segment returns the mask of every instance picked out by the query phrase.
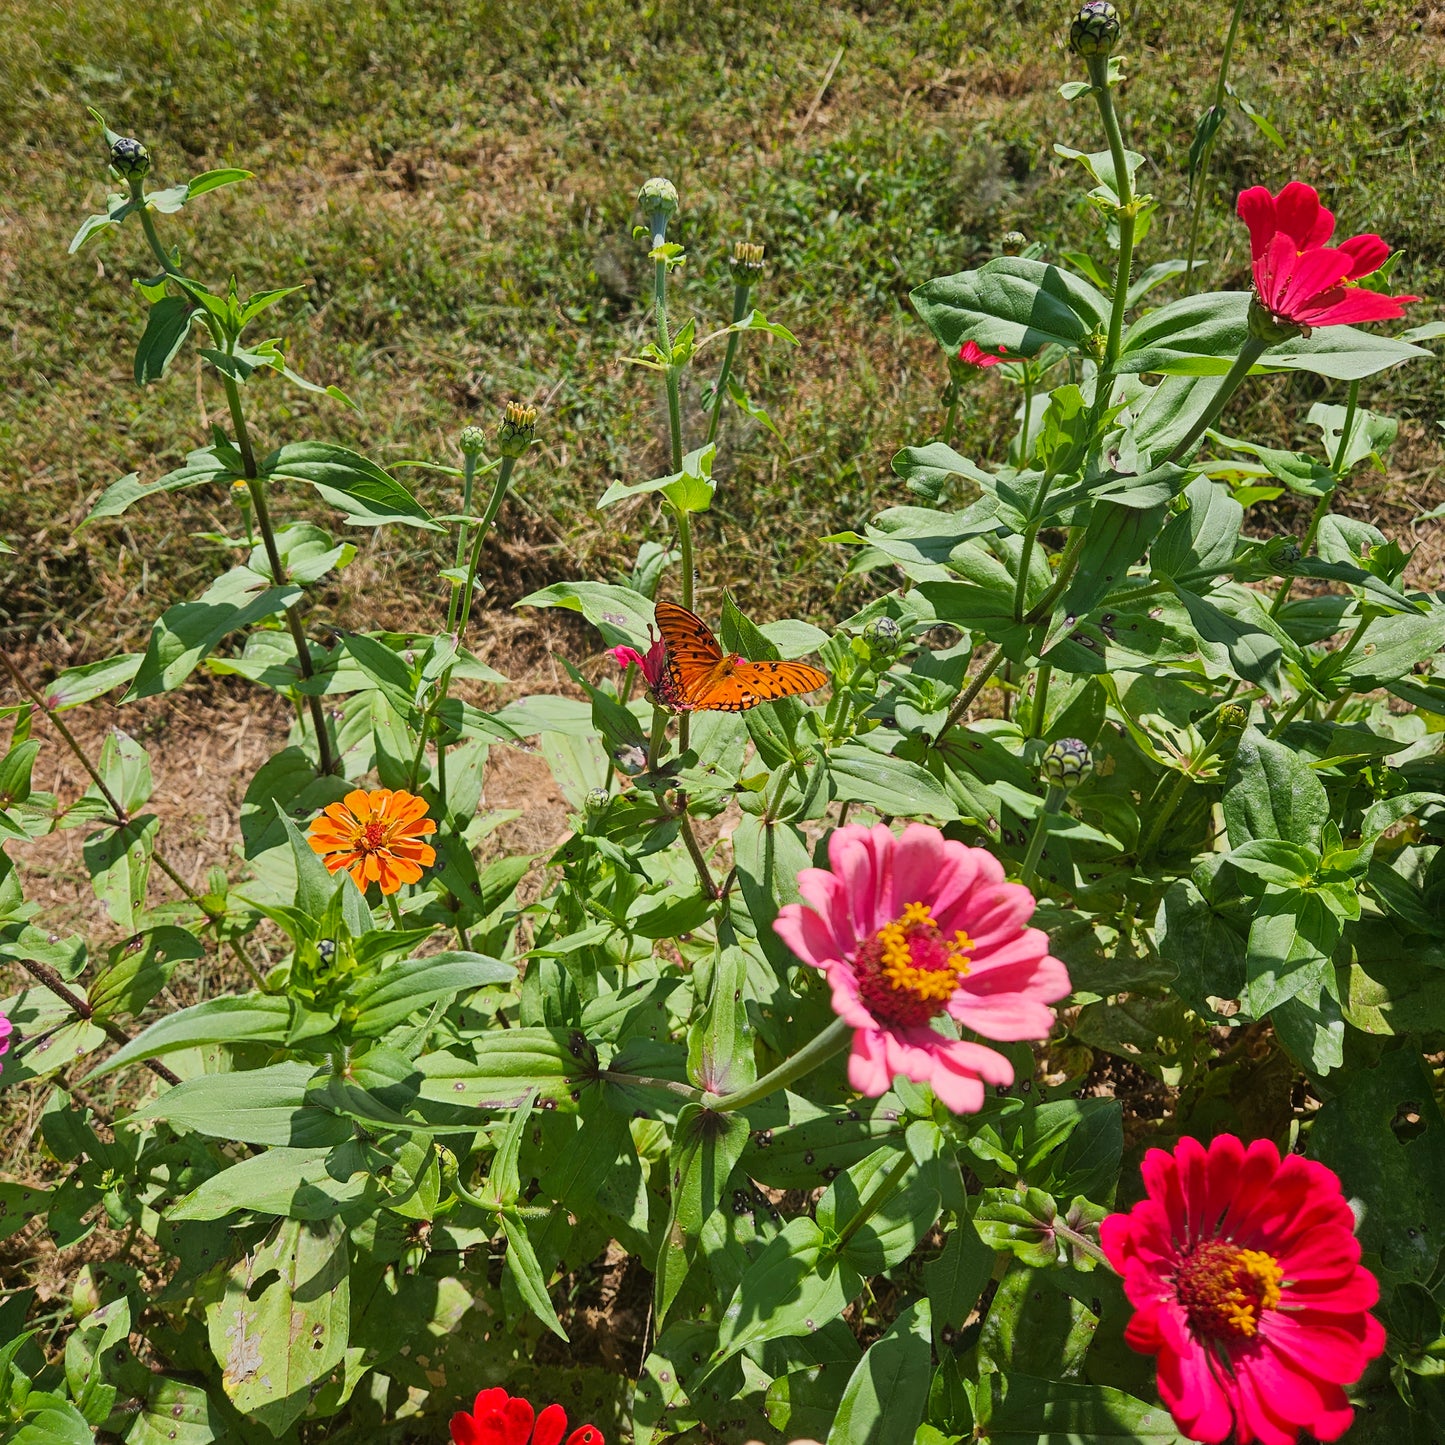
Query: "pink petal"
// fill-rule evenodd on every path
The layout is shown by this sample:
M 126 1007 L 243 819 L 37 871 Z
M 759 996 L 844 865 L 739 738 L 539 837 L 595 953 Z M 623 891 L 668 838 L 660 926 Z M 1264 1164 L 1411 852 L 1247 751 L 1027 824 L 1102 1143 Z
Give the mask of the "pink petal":
M 1197 1345 L 1181 1353 L 1165 1351 L 1159 1355 L 1157 1382 L 1161 1398 L 1180 1427 L 1194 1439 L 1213 1445 L 1220 1445 L 1229 1438 L 1235 1420 L 1230 1395 L 1214 1370 L 1204 1349 Z
M 795 903 L 783 906 L 774 922 L 774 930 L 793 953 L 802 960 L 819 968 L 826 968 L 830 963 L 841 960 L 846 952 L 823 917 L 813 909 Z
M 1250 232 L 1252 256 L 1256 262 L 1265 252 L 1277 229 L 1275 217 L 1275 199 L 1264 186 L 1253 186 L 1240 193 L 1237 200 L 1237 213 Z
M 1404 306 L 1421 299 L 1414 295 L 1390 296 L 1355 286 L 1343 286 L 1315 298 L 1298 319 L 1299 323 L 1310 327 L 1341 324 L 1355 325 L 1397 319 L 1404 315 Z
M 1303 182 L 1292 181 L 1283 188 L 1275 200 L 1276 225 L 1279 232 L 1288 236 L 1294 243 L 1297 250 L 1304 251 L 1325 246 L 1333 233 L 1335 224 L 1334 214 L 1320 204 L 1318 194 L 1314 188 Z
M 883 1034 L 876 1030 L 860 1030 L 855 1035 L 849 1060 L 848 1073 L 850 1085 L 857 1091 L 869 1097 L 879 1097 L 888 1091 L 892 1078 L 886 1062 L 886 1042 Z

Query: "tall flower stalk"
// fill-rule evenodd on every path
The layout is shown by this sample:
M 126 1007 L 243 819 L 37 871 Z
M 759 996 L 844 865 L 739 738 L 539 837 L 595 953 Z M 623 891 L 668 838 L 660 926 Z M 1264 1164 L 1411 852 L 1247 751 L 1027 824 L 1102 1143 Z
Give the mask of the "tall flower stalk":
M 1236 0 L 1232 13 L 1221 56 L 1213 103 L 1202 122 L 1207 129 L 1192 179 L 1193 197 L 1184 285 L 1185 295 L 1192 294 L 1195 288 L 1195 264 L 1200 223 L 1207 197 L 1207 185 L 1211 162 L 1227 94 L 1227 79 L 1237 32 L 1246 0 Z

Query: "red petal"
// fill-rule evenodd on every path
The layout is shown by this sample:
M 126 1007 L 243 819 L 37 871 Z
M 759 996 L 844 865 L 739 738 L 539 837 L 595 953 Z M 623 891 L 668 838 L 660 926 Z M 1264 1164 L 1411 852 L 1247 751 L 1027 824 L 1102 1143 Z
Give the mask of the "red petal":
M 506 1445 L 527 1445 L 535 1417 L 535 1411 L 529 1402 L 519 1397 L 513 1397 L 508 1400 L 502 1412 Z
M 1341 243 L 1338 249 L 1351 258 L 1353 263 L 1347 279 L 1357 280 L 1378 270 L 1389 257 L 1389 245 L 1377 235 L 1366 233 L 1351 238 Z
M 1252 258 L 1257 262 L 1268 248 L 1277 231 L 1275 216 L 1275 201 L 1270 192 L 1263 186 L 1254 186 L 1240 193 L 1237 200 L 1237 214 L 1246 225 L 1250 233 Z
M 1335 219 L 1332 212 L 1322 206 L 1314 188 L 1302 182 L 1292 181 L 1282 189 L 1275 201 L 1275 209 L 1277 230 L 1293 239 L 1297 250 L 1305 251 L 1324 246 L 1334 232 Z
M 465 1412 L 457 1412 L 450 1421 L 450 1432 L 454 1445 L 480 1445 L 480 1437 L 477 1433 L 473 1417 Z
M 577 1429 L 568 1438 L 567 1445 L 605 1445 L 604 1437 L 601 1432 L 591 1425 L 587 1425 Z
M 566 1416 L 564 1408 L 554 1403 L 544 1408 L 537 1419 L 532 1445 L 559 1445 L 566 1428 Z

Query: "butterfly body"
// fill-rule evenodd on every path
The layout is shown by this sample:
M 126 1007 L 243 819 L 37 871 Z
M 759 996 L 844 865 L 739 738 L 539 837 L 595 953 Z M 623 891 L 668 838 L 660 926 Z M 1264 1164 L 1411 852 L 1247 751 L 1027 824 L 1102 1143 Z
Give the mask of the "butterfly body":
M 789 661 L 752 661 L 737 653 L 725 653 L 708 625 L 688 610 L 670 602 L 658 602 L 654 613 L 666 648 L 665 669 L 654 689 L 663 705 L 679 711 L 744 711 L 763 703 L 816 690 L 830 681 L 826 672 L 807 664 Z

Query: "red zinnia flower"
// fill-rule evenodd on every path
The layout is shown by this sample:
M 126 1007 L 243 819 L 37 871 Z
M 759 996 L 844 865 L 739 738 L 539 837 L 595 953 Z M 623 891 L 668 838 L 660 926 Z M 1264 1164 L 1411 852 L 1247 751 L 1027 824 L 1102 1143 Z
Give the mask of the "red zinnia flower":
M 1354 1415 L 1341 1386 L 1353 1383 L 1385 1345 L 1385 1331 L 1368 1311 L 1378 1298 L 1378 1282 L 1361 1264 L 1354 1218 L 1334 1173 L 1320 1163 L 1290 1154 L 1282 1161 L 1273 1143 L 1220 1135 L 1206 1149 L 1193 1138 L 1182 1138 L 1173 1155 L 1159 1148 L 1148 1151 L 1141 1169 L 1147 1195 L 1129 1214 L 1110 1214 L 1101 1225 L 1101 1244 L 1136 1311 L 1124 1335 L 1134 1349 L 1158 1356 L 1159 1394 L 1182 1430 L 1193 1440 L 1223 1443 L 1233 1435 L 1238 1445 L 1294 1445 L 1302 1428 L 1323 1442 L 1336 1440 L 1349 1428 Z
M 1355 236 L 1334 247 L 1327 245 L 1336 225 L 1333 213 L 1321 205 L 1316 190 L 1303 182 L 1292 181 L 1275 197 L 1262 185 L 1247 189 L 1238 196 L 1237 212 L 1250 231 L 1254 281 L 1259 301 L 1277 323 L 1301 327 L 1306 335 L 1313 326 L 1393 320 L 1403 315 L 1403 305 L 1420 299 L 1414 296 L 1391 296 L 1353 284 L 1378 270 L 1390 255 L 1387 243 L 1374 233 Z
M 566 1413 L 560 1405 L 551 1403 L 538 1414 L 525 1399 L 509 1396 L 505 1388 L 495 1387 L 478 1393 L 472 1413 L 459 1412 L 451 1418 L 450 1429 L 453 1445 L 530 1445 L 560 1445 L 567 1427 Z M 597 1428 L 589 1424 L 578 1428 L 566 1437 L 566 1445 L 605 1445 L 604 1437 Z
M 959 360 L 981 369 L 986 369 L 1011 359 L 1006 355 L 1006 347 L 1000 346 L 997 355 L 982 350 L 971 338 L 961 346 L 958 355 Z

